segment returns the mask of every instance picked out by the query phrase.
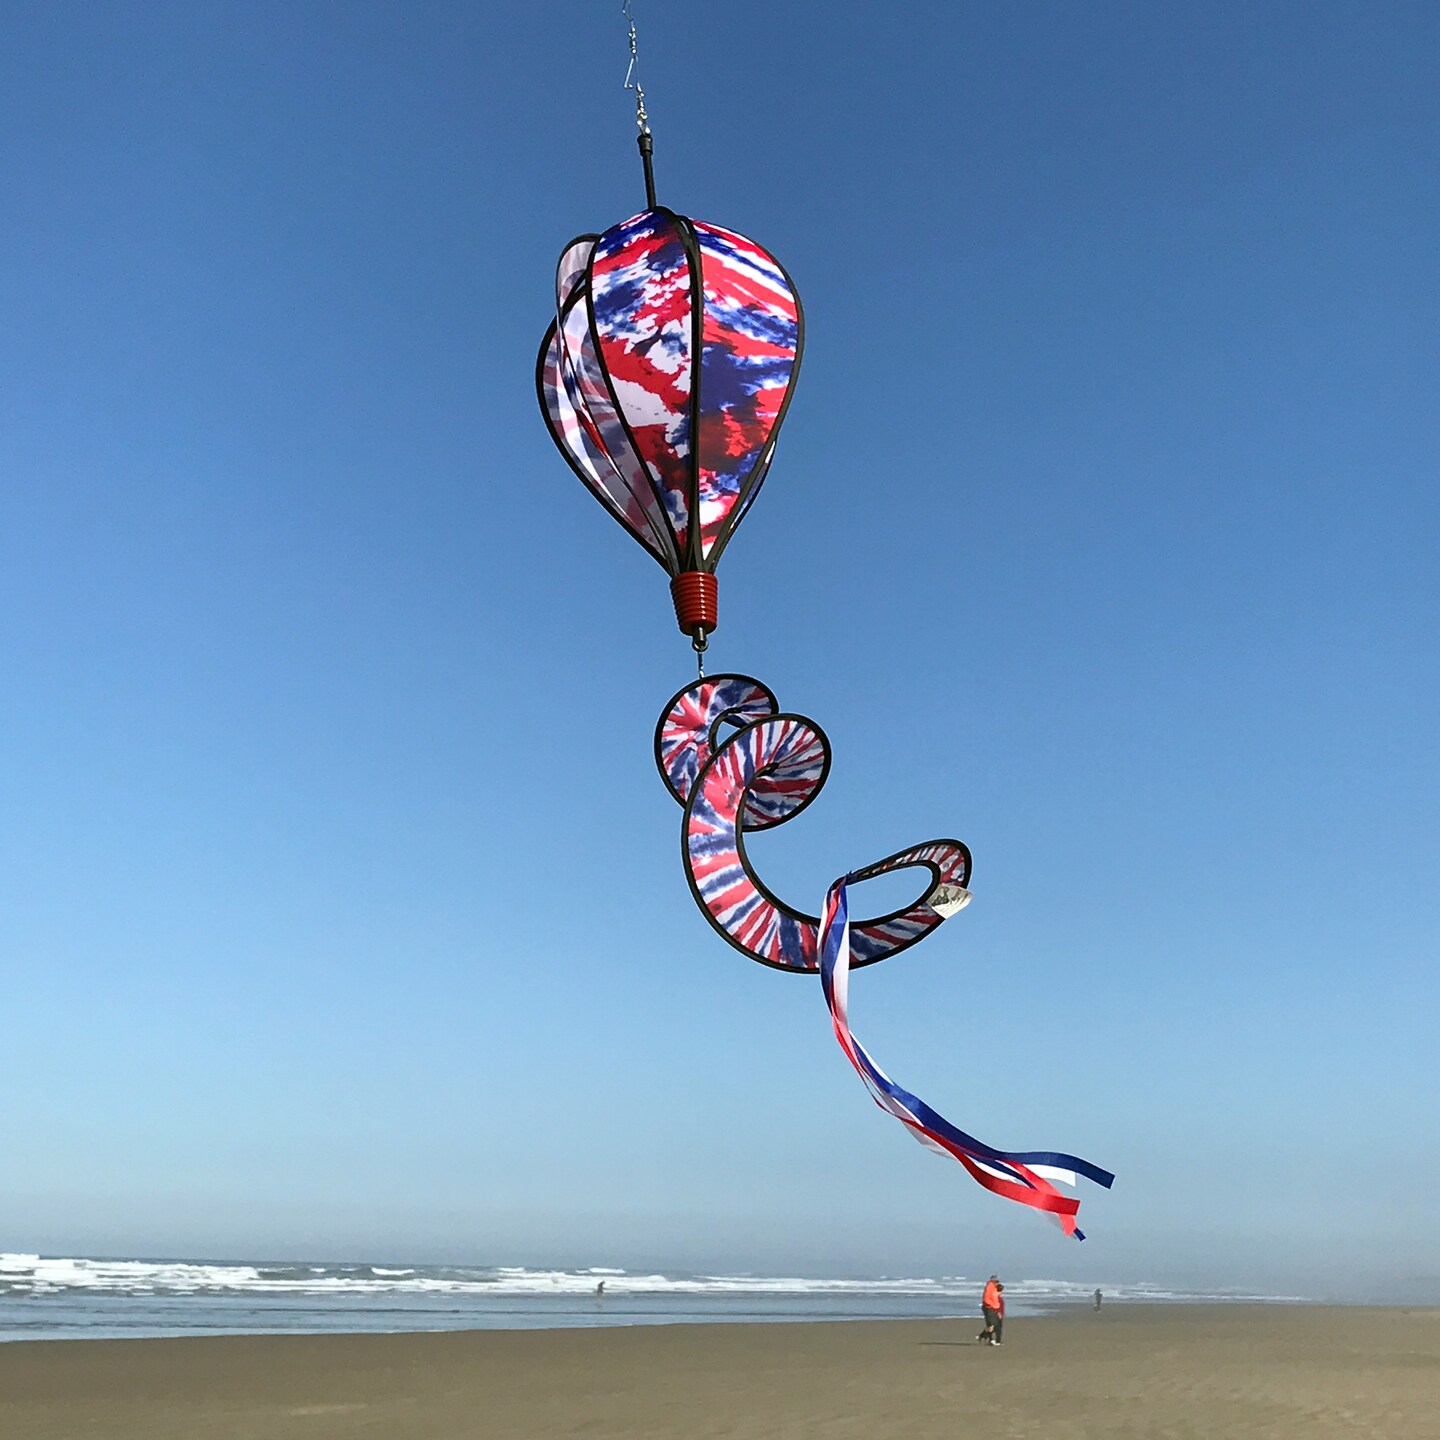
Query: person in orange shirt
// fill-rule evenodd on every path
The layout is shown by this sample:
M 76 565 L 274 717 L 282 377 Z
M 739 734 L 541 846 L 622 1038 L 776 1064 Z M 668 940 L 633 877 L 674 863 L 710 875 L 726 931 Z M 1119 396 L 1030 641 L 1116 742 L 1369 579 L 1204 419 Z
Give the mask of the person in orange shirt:
M 981 1303 L 985 1326 L 978 1338 L 979 1343 L 1001 1344 L 1001 1335 L 1004 1305 L 1002 1293 L 1003 1287 L 993 1273 L 984 1287 Z

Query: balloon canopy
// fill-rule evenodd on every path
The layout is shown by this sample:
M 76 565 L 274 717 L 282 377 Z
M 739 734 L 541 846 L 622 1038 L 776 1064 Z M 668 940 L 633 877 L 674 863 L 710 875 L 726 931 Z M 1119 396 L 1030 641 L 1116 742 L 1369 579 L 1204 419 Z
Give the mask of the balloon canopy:
M 654 206 L 598 235 L 582 236 L 565 248 L 557 270 L 557 314 L 541 347 L 536 380 L 541 406 L 555 444 L 590 491 L 669 573 L 679 626 L 701 646 L 717 620 L 714 566 L 765 480 L 798 370 L 803 344 L 803 317 L 798 295 L 784 269 L 763 247 L 736 233 Z

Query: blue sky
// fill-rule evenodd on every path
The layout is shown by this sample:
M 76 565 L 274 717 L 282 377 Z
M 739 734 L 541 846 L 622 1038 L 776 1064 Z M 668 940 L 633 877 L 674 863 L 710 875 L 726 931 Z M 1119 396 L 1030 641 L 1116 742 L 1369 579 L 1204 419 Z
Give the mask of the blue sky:
M 1428 4 L 638 4 L 661 201 L 754 236 L 785 262 L 807 306 L 806 362 L 766 491 L 725 556 L 712 668 L 753 672 L 830 734 L 835 764 L 823 798 L 752 851 L 778 892 L 812 909 L 832 876 L 931 835 L 958 835 L 974 851 L 976 903 L 923 945 L 854 979 L 854 1028 L 893 1075 L 992 1144 L 1071 1149 L 1117 1171 L 1116 1190 L 1084 1197 L 1085 1246 L 984 1193 L 874 1110 L 831 1038 L 817 985 L 745 963 L 693 909 L 678 858 L 678 817 L 649 756 L 655 716 L 693 667 L 658 568 L 597 509 L 554 452 L 535 407 L 532 371 L 562 244 L 632 214 L 642 200 L 619 4 L 14 4 L 0 18 L 0 405 L 0 966 L 3 970 L 0 1247 L 60 1252 L 350 1257 L 1175 1280 L 1336 1293 L 1439 1294 L 1436 1019 L 1437 652 L 1440 18 Z

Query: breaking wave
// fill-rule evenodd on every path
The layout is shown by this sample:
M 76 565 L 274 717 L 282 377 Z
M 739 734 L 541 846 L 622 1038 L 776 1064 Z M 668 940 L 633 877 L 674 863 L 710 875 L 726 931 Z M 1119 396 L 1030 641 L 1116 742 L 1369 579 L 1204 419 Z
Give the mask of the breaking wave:
M 940 1317 L 974 1312 L 983 1276 L 846 1278 L 636 1271 L 604 1266 L 564 1269 L 503 1266 L 115 1259 L 0 1253 L 0 1338 L 289 1331 L 524 1328 L 717 1321 Z M 1107 1302 L 1194 1303 L 1225 1301 L 1294 1301 L 1302 1298 L 1231 1290 L 1194 1290 L 1100 1281 Z M 1089 1301 L 1097 1282 L 1007 1278 L 1006 1294 L 1015 1315 Z

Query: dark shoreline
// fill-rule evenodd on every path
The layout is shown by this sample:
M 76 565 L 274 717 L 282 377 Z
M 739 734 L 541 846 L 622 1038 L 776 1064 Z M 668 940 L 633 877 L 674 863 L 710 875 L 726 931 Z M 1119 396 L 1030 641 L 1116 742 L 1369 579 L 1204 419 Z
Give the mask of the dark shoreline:
M 884 1314 L 803 1312 L 768 1314 L 760 1306 L 746 1313 L 737 1303 L 734 1314 L 678 1310 L 672 1315 L 656 1309 L 648 1296 L 619 1293 L 606 1299 L 603 1306 L 583 1319 L 517 1324 L 464 1323 L 473 1318 L 454 1311 L 455 1323 L 425 1324 L 403 1323 L 403 1318 L 416 1314 L 406 1308 L 367 1304 L 357 1312 L 373 1322 L 377 1317 L 392 1316 L 402 1323 L 347 1325 L 344 1310 L 330 1311 L 324 1320 L 291 1328 L 268 1324 L 210 1324 L 136 1327 L 133 1334 L 95 1324 L 87 1328 L 77 1324 L 72 1332 L 35 1335 L 0 1330 L 0 1346 L 31 1343 L 63 1343 L 126 1340 L 170 1340 L 210 1338 L 518 1333 L 553 1333 L 579 1330 L 708 1325 L 758 1325 L 951 1323 L 968 1321 L 974 1311 L 957 1300 L 953 1308 L 927 1313 Z M 1270 1299 L 1247 1296 L 1243 1298 L 1184 1301 L 1140 1299 L 1108 1300 L 1103 1304 L 1106 1312 L 1128 1309 L 1184 1310 L 1254 1306 L 1261 1308 L 1331 1306 L 1342 1308 L 1427 1308 L 1366 1302 L 1319 1301 L 1290 1297 Z M 1009 1311 L 1013 1320 L 1088 1316 L 1095 1313 L 1089 1301 L 1026 1301 L 1013 1302 Z M 116 1296 L 111 1303 L 121 1308 L 125 1298 Z

